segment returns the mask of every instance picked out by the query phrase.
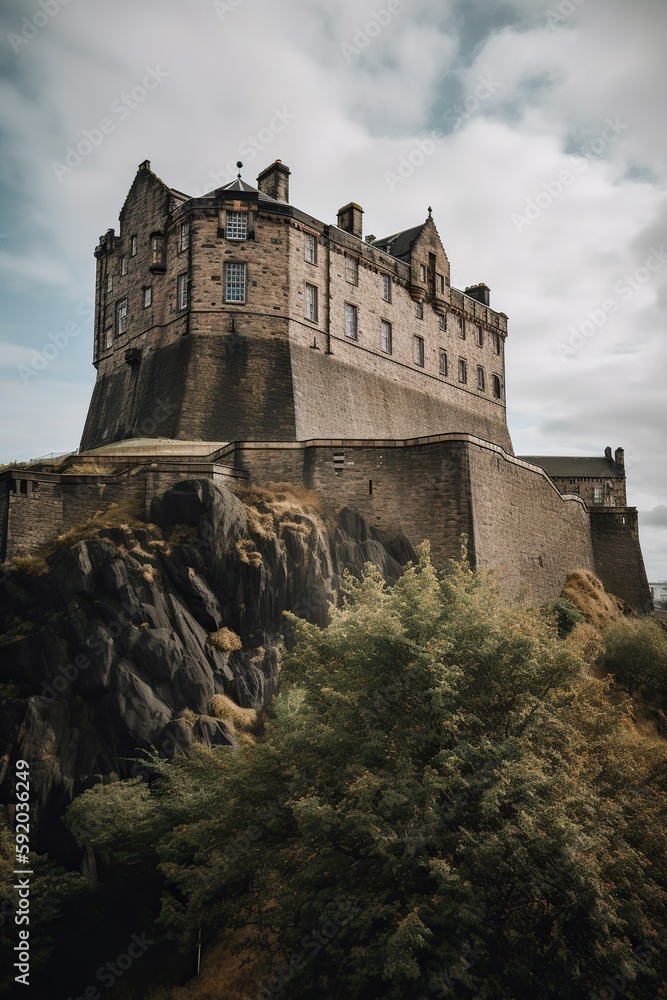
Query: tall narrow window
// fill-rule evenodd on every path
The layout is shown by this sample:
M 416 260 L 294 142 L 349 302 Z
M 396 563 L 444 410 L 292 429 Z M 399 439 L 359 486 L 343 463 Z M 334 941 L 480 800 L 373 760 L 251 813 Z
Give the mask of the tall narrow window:
M 455 328 L 458 334 L 461 339 L 465 339 L 466 333 L 464 319 L 460 316 L 455 316 Z
M 189 221 L 184 221 L 180 227 L 180 250 L 184 251 L 188 250 L 190 243 L 190 225 Z
M 481 366 L 477 366 L 477 388 L 481 391 L 485 391 L 485 369 Z
M 382 278 L 382 298 L 387 302 L 391 302 L 391 279 L 389 275 L 383 273 Z
M 593 501 L 592 501 L 594 505 L 603 505 L 603 491 L 602 487 L 593 487 Z
M 138 244 L 138 239 L 136 235 L 131 237 L 130 246 L 130 256 L 137 256 Z
M 500 399 L 502 396 L 501 378 L 496 374 L 492 374 L 492 390 L 494 398 Z
M 459 360 L 459 382 L 464 384 L 468 382 L 467 369 L 467 361 L 461 357 Z
M 304 312 L 305 318 L 313 322 L 318 322 L 318 288 L 311 284 L 306 283 L 305 288 L 305 308 Z
M 444 275 L 438 274 L 436 276 L 436 284 L 437 290 L 440 295 L 445 295 L 445 279 Z
M 413 336 L 413 359 L 415 364 L 424 368 L 425 360 L 425 351 L 424 338 L 417 336 Z
M 439 371 L 442 376 L 447 376 L 448 372 L 448 360 L 446 351 L 440 348 L 439 355 Z
M 232 240 L 247 240 L 247 213 L 241 212 L 231 212 L 229 210 L 226 214 L 226 238 Z
M 349 303 L 345 303 L 345 336 L 356 341 L 358 338 L 358 311 L 357 306 Z
M 143 290 L 143 307 L 146 308 L 150 307 L 152 303 L 152 286 L 146 286 Z
M 349 284 L 358 285 L 359 266 L 359 262 L 357 258 L 348 255 L 346 258 L 346 280 Z
M 123 335 L 127 332 L 128 318 L 128 299 L 125 298 L 118 301 L 116 308 L 116 332 L 117 336 Z
M 439 318 L 439 327 L 442 331 L 446 331 L 446 316 L 442 314 Z
M 424 312 L 423 301 L 417 301 L 415 304 L 415 314 L 418 319 L 423 320 Z
M 419 265 L 420 269 L 420 280 L 425 283 L 427 275 L 426 265 L 422 263 Z
M 317 264 L 317 240 L 314 234 L 305 234 L 304 243 L 304 257 L 306 261 L 313 264 Z
M 112 274 L 108 274 L 107 279 L 107 293 L 110 293 L 113 289 L 113 276 Z
M 225 266 L 225 302 L 245 302 L 246 298 L 246 264 L 242 263 L 227 263 Z
M 501 350 L 500 335 L 495 331 L 492 335 L 493 348 L 495 355 L 500 355 Z
M 392 326 L 390 322 L 382 320 L 381 323 L 381 350 L 386 353 L 391 354 L 393 345 L 392 342 Z
M 177 298 L 178 302 L 178 309 L 181 310 L 187 309 L 189 304 L 189 276 L 185 273 L 178 276 Z
M 121 263 L 121 276 L 127 275 L 128 271 L 128 255 L 126 254 L 122 256 Z
M 166 266 L 166 253 L 165 238 L 164 234 L 158 233 L 154 233 L 151 237 L 151 269 L 157 271 L 164 271 Z
M 484 343 L 484 332 L 481 326 L 477 325 L 475 327 L 475 335 L 478 346 L 483 347 Z

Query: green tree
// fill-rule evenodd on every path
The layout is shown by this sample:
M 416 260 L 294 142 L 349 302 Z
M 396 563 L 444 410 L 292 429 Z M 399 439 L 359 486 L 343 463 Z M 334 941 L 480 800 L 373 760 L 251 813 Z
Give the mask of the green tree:
M 91 841 L 118 864 L 159 865 L 166 881 L 162 919 L 182 938 L 201 924 L 209 943 L 235 929 L 249 935 L 266 997 L 283 993 L 292 1000 L 415 1000 L 451 996 L 481 1000 L 574 1000 L 605 987 L 605 976 L 621 977 L 629 998 L 652 996 L 666 968 L 660 934 L 667 923 L 665 844 L 665 751 L 661 745 L 641 741 L 632 728 L 628 706 L 610 701 L 606 683 L 592 677 L 575 633 L 562 640 L 555 622 L 538 611 L 500 601 L 490 577 L 472 572 L 463 561 L 439 578 L 424 547 L 419 562 L 390 589 L 370 566 L 359 581 L 348 578 L 345 600 L 324 630 L 294 618 L 298 641 L 283 670 L 282 685 L 260 739 L 238 751 L 199 748 L 170 764 L 153 761 L 160 777 L 153 785 L 103 788 L 84 794 L 76 809 L 91 814 L 115 796 L 104 833 Z

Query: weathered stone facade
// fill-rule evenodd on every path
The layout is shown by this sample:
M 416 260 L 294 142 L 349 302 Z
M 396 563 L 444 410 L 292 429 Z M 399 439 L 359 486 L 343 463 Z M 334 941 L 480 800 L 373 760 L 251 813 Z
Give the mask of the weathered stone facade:
M 508 319 L 477 298 L 451 288 L 449 262 L 430 214 L 400 257 L 342 228 L 327 225 L 264 192 L 271 190 L 287 196 L 285 169 L 279 162 L 259 176 L 263 192 L 238 181 L 203 198 L 189 199 L 164 184 L 142 163 L 121 213 L 119 236 L 111 230 L 98 243 L 94 362 L 99 372 L 81 444 L 82 451 L 128 437 L 143 437 L 157 396 L 165 407 L 157 436 L 187 440 L 304 440 L 315 437 L 398 438 L 448 432 L 471 432 L 512 450 L 504 413 L 504 347 Z M 339 222 L 359 230 L 360 210 L 340 213 Z M 241 271 L 242 288 L 233 282 Z

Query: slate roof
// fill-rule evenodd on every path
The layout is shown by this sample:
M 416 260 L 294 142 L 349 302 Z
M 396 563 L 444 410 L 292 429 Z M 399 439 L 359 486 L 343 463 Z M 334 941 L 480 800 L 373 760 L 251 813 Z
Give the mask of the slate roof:
M 418 226 L 399 232 L 382 239 L 375 240 L 371 245 L 379 249 L 384 251 L 397 258 L 403 259 L 409 254 L 414 244 L 424 228 L 425 222 Z
M 232 181 L 225 185 L 210 192 L 202 197 L 209 198 L 213 198 L 218 190 L 234 192 L 241 192 L 257 194 L 261 200 L 277 204 L 277 200 L 245 182 L 239 176 Z
M 521 460 L 542 468 L 552 478 L 625 478 L 625 470 L 619 466 L 613 461 L 603 457 L 534 456 L 518 456 Z

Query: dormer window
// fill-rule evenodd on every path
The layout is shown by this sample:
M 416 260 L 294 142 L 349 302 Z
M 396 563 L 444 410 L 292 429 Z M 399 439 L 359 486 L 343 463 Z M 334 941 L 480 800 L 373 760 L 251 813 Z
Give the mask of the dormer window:
M 166 241 L 163 233 L 153 233 L 151 237 L 151 261 L 150 268 L 154 271 L 164 271 L 166 268 Z
M 228 211 L 226 214 L 226 238 L 232 240 L 247 240 L 247 213 L 242 212 Z

